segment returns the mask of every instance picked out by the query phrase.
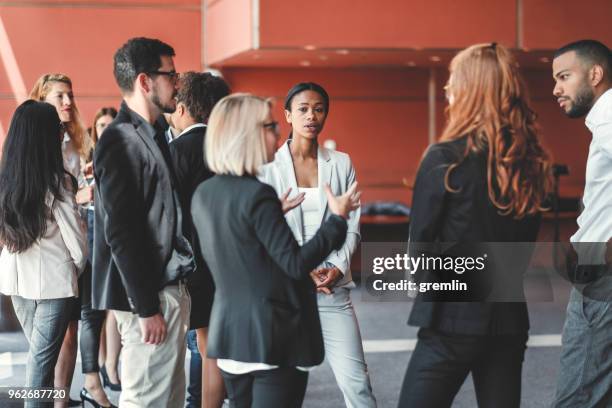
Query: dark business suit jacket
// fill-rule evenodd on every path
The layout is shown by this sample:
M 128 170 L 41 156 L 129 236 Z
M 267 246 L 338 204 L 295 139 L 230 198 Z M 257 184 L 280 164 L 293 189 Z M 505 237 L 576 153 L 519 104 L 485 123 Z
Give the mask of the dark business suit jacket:
M 172 175 L 170 167 L 154 137 L 155 132 L 165 132 L 163 118 L 153 127 L 123 103 L 117 117 L 108 127 L 96 147 L 94 157 L 94 172 L 96 187 L 92 300 L 94 308 L 100 309 L 131 310 L 143 317 L 151 316 L 159 312 L 159 291 L 163 286 L 162 282 L 166 265 L 171 257 L 176 227 L 176 210 L 173 196 Z
M 194 228 L 190 209 L 192 196 L 199 184 L 215 175 L 209 169 L 204 160 L 204 143 L 206 130 L 205 126 L 192 128 L 169 144 L 177 184 L 177 188 L 183 211 L 183 230 L 186 237 L 191 241 L 196 265 L 196 271 L 190 275 L 187 282 L 192 301 L 190 320 L 190 328 L 194 329 L 208 326 L 214 293 L 214 285 L 210 271 L 201 254 L 199 240 Z
M 230 359 L 246 362 L 258 362 L 288 367 L 317 365 L 323 361 L 324 352 L 315 288 L 309 274 L 332 250 L 340 248 L 346 238 L 347 225 L 345 220 L 334 215 L 325 222 L 314 237 L 303 246 L 299 246 L 285 220 L 278 197 L 273 188 L 249 176 L 218 175 L 201 184 L 195 192 L 192 203 L 192 213 L 195 226 L 202 243 L 201 250 L 214 278 L 216 288 L 208 339 L 208 357 Z
M 411 245 L 431 250 L 433 255 L 440 254 L 439 249 L 445 246 L 447 253 L 454 256 L 469 255 L 480 255 L 490 242 L 532 242 L 536 240 L 540 216 L 528 216 L 518 220 L 511 215 L 502 215 L 488 197 L 486 154 L 472 154 L 463 160 L 467 140 L 463 138 L 454 141 L 436 144 L 429 148 L 420 165 L 415 182 L 411 212 L 410 239 Z M 484 302 L 477 301 L 481 295 L 485 295 L 500 285 L 500 279 L 504 279 L 505 290 L 510 291 L 517 297 L 523 295 L 523 275 L 529 262 L 530 253 L 526 251 L 513 257 L 504 254 L 501 259 L 488 258 L 485 273 L 467 272 L 460 276 L 452 272 L 454 278 L 465 279 L 471 288 L 480 288 L 459 301 L 434 301 L 426 295 L 418 293 L 410 315 L 409 324 L 454 333 L 474 335 L 499 334 L 520 334 L 526 332 L 530 326 L 525 302 Z M 449 185 L 457 192 L 448 192 L 444 185 L 444 178 L 450 164 L 461 162 L 450 174 Z M 430 280 L 426 274 L 416 273 L 420 280 Z M 502 275 L 500 271 L 505 272 L 510 271 L 513 276 Z

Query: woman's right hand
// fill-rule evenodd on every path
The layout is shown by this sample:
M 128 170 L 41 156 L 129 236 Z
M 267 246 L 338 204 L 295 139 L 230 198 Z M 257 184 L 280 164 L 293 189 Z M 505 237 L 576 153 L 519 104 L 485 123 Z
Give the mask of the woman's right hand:
M 354 182 L 345 193 L 339 196 L 334 196 L 328 183 L 325 186 L 325 190 L 327 197 L 329 209 L 332 213 L 347 219 L 350 212 L 360 207 L 360 198 L 361 192 L 357 190 L 357 182 Z

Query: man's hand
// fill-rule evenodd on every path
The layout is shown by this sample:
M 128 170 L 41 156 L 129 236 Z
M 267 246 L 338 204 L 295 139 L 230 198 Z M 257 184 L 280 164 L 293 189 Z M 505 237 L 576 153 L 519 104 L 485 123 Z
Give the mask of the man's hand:
M 92 186 L 88 186 L 82 188 L 77 191 L 75 199 L 76 199 L 77 204 L 81 205 L 86 204 L 92 202 L 94 198 L 94 193 L 93 195 L 94 190 Z
M 165 331 L 167 330 L 165 321 L 161 313 L 148 317 L 144 318 L 139 318 L 139 324 L 141 329 L 142 335 L 142 341 L 146 344 L 150 344 L 157 345 L 163 343 L 165 340 L 167 332 Z
M 287 199 L 292 189 L 291 186 L 285 193 L 280 196 L 279 200 L 281 201 L 282 209 L 284 214 L 300 205 L 304 200 L 306 194 L 302 192 L 292 199 Z

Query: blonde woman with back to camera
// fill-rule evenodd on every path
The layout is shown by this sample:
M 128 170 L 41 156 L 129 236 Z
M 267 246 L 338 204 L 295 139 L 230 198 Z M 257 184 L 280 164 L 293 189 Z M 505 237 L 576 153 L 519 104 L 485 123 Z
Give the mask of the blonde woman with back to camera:
M 199 186 L 192 199 L 192 213 L 204 258 L 210 268 L 216 287 L 209 329 L 208 356 L 216 359 L 223 376 L 231 406 L 239 408 L 300 407 L 305 393 L 309 368 L 320 364 L 325 356 L 316 300 L 316 289 L 311 271 L 334 250 L 341 248 L 346 236 L 348 214 L 360 205 L 355 183 L 343 196 L 335 197 L 327 185 L 326 190 L 331 216 L 308 243 L 300 248 L 285 220 L 281 203 L 272 187 L 259 181 L 256 176 L 262 165 L 273 159 L 279 136 L 277 123 L 272 116 L 271 105 L 267 100 L 248 94 L 236 94 L 224 98 L 215 106 L 209 120 L 205 148 L 207 164 L 216 175 Z

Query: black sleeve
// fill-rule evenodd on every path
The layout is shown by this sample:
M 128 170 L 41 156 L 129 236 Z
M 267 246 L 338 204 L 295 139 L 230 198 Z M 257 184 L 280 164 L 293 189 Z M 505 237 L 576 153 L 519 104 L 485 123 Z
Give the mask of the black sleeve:
M 141 192 L 143 187 L 142 172 L 143 158 L 138 146 L 120 133 L 108 134 L 115 129 L 107 129 L 106 136 L 98 146 L 95 155 L 95 180 L 100 199 L 95 204 L 103 206 L 105 217 L 103 226 L 106 242 L 110 246 L 113 260 L 118 269 L 123 284 L 137 314 L 142 317 L 149 317 L 159 312 L 159 283 L 149 278 L 154 267 L 149 252 L 155 246 L 143 232 L 147 230 L 146 210 Z
M 248 216 L 252 221 L 256 236 L 265 248 L 269 255 L 284 272 L 290 277 L 297 280 L 303 279 L 335 249 L 340 249 L 346 237 L 347 225 L 346 220 L 341 217 L 333 215 L 324 223 L 313 238 L 300 248 L 284 217 L 280 202 L 272 187 L 265 185 L 256 196 L 255 202 Z
M 449 166 L 449 161 L 445 155 L 444 148 L 438 145 L 434 145 L 428 149 L 419 167 L 417 174 L 413 192 L 412 206 L 410 216 L 410 228 L 409 237 L 411 243 L 422 243 L 433 242 L 438 238 L 444 207 L 444 200 L 447 193 L 444 184 L 445 175 Z

